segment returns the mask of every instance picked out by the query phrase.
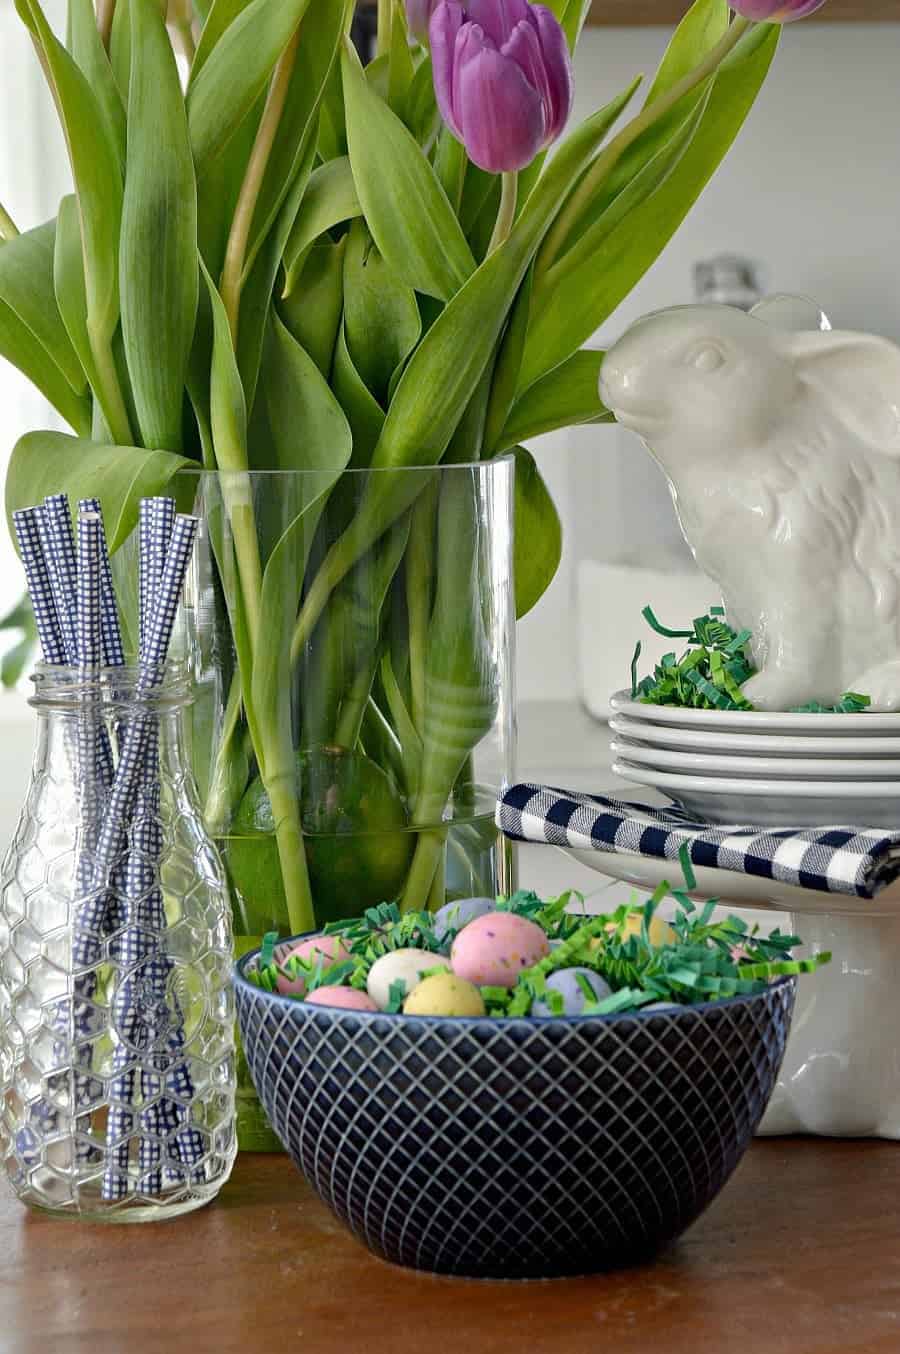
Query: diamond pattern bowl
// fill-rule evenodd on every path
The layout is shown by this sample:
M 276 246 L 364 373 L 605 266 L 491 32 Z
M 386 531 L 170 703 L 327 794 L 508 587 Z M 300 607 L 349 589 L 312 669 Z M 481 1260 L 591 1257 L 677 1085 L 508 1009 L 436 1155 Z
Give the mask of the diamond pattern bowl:
M 255 1085 L 276 1133 L 317 1193 L 372 1251 L 395 1263 L 429 1271 L 480 1277 L 547 1277 L 594 1272 L 645 1257 L 682 1232 L 716 1196 L 739 1162 L 764 1112 L 783 1056 L 794 1000 L 794 980 L 780 980 L 760 995 L 636 1016 L 531 1019 L 431 1018 L 362 1013 L 307 1004 L 258 989 L 244 976 L 259 954 L 252 951 L 238 965 L 235 986 L 241 1035 Z

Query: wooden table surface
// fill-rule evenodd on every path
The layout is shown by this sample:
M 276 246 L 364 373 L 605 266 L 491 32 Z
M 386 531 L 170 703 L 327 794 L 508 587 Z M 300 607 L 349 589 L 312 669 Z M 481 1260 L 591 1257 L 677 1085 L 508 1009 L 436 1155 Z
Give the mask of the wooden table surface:
M 900 1143 L 781 1139 L 755 1142 L 731 1183 L 705 1216 L 651 1266 L 590 1278 L 544 1282 L 476 1282 L 413 1274 L 375 1260 L 342 1228 L 283 1157 L 242 1156 L 216 1205 L 165 1224 L 125 1227 L 89 1225 L 30 1215 L 4 1189 L 0 1197 L 0 1351 L 4 1354 L 126 1354 L 228 1354 L 231 1350 L 318 1354 L 731 1354 L 896 1354 L 900 1349 Z

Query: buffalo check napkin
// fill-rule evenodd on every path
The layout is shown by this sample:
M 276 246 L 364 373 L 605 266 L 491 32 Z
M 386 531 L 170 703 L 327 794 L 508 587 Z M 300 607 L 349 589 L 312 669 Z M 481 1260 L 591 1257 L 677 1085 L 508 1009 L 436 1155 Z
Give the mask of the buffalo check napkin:
M 900 832 L 854 826 L 773 829 L 742 825 L 713 825 L 693 820 L 676 806 L 658 807 L 523 782 L 508 789 L 497 803 L 496 824 L 506 837 L 515 840 L 616 853 L 625 852 L 674 861 L 677 883 L 679 851 L 686 845 L 692 864 L 759 876 L 809 889 L 870 899 L 900 874 Z

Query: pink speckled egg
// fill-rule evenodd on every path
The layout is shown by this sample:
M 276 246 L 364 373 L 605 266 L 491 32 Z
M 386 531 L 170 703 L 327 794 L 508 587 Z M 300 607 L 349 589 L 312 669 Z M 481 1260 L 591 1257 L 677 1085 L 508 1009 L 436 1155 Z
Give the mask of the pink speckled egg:
M 362 1011 L 377 1011 L 378 1008 L 369 996 L 363 991 L 357 989 L 336 985 L 317 988 L 305 998 L 306 1003 Z
M 507 912 L 494 912 L 472 920 L 457 936 L 451 949 L 451 965 L 454 973 L 477 986 L 513 987 L 522 971 L 534 965 L 551 952 L 547 936 L 539 925 L 522 916 Z
M 345 961 L 351 957 L 341 938 L 334 935 L 318 935 L 277 953 L 277 962 L 284 968 L 288 959 L 295 956 L 308 963 L 315 963 L 319 955 L 323 957 L 327 965 Z M 276 980 L 277 990 L 284 995 L 303 995 L 305 991 L 305 980 L 300 974 L 292 980 L 279 973 Z

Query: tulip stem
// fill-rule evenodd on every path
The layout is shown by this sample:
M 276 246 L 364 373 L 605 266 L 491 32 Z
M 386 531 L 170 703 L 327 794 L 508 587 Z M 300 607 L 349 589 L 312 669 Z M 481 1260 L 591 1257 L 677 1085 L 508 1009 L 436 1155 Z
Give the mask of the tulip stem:
M 378 0 L 377 7 L 377 24 L 376 55 L 380 56 L 390 52 L 392 36 L 393 6 L 393 0 Z
M 488 254 L 492 253 L 508 238 L 514 222 L 518 195 L 518 172 L 503 172 L 501 182 L 501 199 L 495 224 L 489 247 Z
M 98 0 L 97 7 L 97 25 L 103 46 L 108 54 L 110 47 L 111 33 L 116 4 L 116 0 Z
M 7 241 L 14 239 L 20 234 L 12 218 L 0 202 L 0 240 Z
M 587 171 L 568 199 L 545 238 L 535 262 L 534 284 L 563 256 L 580 219 L 590 205 L 594 195 L 626 150 L 650 127 L 666 115 L 684 97 L 713 75 L 751 25 L 751 21 L 736 16 L 720 40 L 697 66 L 649 104 L 611 140 Z
M 279 59 L 273 74 L 264 109 L 240 191 L 229 235 L 219 290 L 227 313 L 233 343 L 237 341 L 241 293 L 245 279 L 244 268 L 252 221 L 268 163 L 285 104 L 296 59 L 300 35 L 299 26 Z

